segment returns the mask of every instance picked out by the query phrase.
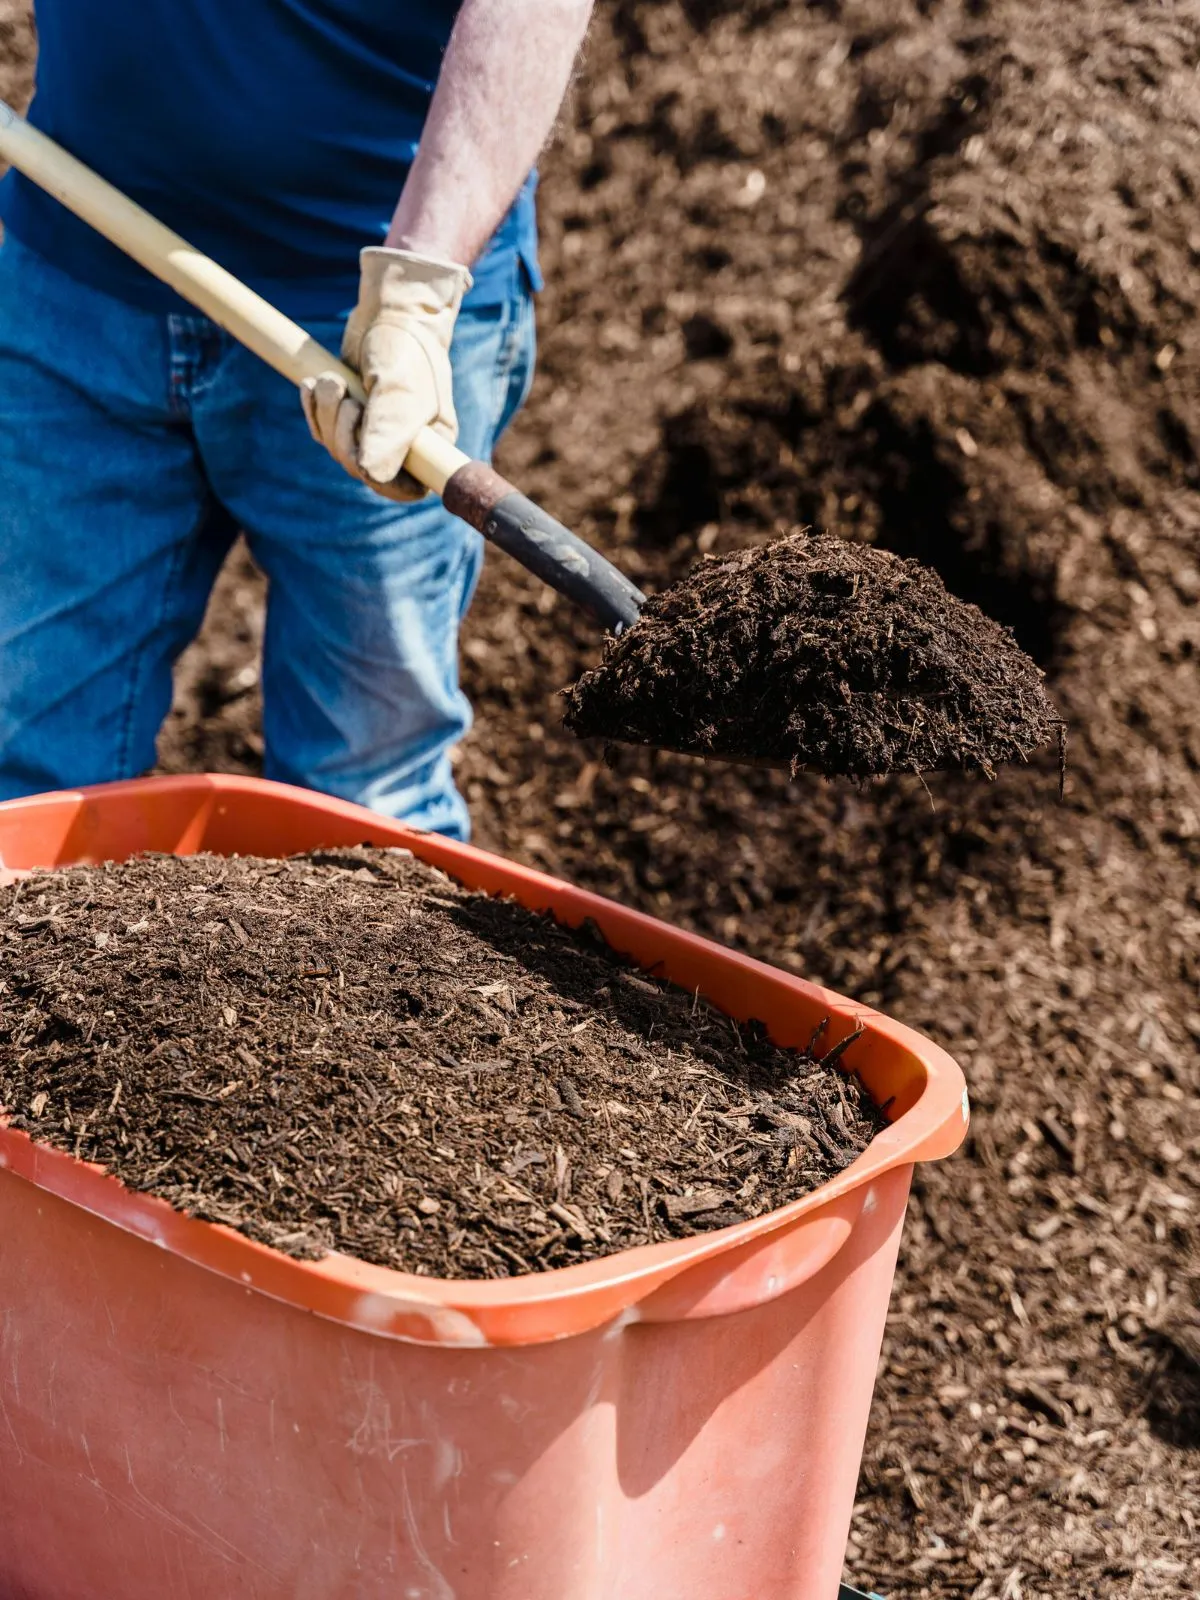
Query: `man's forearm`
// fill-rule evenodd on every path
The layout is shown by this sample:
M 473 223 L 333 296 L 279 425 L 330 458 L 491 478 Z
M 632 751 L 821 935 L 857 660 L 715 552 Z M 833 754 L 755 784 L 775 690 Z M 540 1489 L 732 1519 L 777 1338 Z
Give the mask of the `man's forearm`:
M 420 146 L 386 240 L 391 246 L 471 265 L 507 212 L 554 126 L 593 7 L 593 0 L 464 0 L 446 54 Z

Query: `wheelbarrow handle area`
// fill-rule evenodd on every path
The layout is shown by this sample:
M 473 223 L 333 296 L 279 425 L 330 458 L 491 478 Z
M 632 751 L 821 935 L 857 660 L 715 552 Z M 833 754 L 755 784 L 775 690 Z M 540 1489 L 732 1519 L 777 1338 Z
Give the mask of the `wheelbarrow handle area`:
M 360 378 L 298 325 L 0 101 L 0 156 L 299 387 L 308 378 L 335 371 L 343 376 L 351 395 L 366 401 Z M 405 462 L 405 471 L 443 499 L 447 507 L 563 596 L 592 613 L 604 626 L 619 633 L 635 621 L 645 600 L 640 591 L 603 557 L 484 464 L 473 460 L 427 427 L 418 436 Z

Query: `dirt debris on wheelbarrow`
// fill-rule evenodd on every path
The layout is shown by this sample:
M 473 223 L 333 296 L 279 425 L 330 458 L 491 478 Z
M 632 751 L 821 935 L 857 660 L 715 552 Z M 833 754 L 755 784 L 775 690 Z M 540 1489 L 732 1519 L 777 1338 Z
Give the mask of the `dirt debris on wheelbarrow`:
M 894 773 L 966 768 L 991 778 L 1002 764 L 1025 761 L 1039 747 L 1063 737 L 1063 724 L 1046 693 L 1041 672 L 1008 630 L 950 593 L 932 570 L 877 548 L 800 531 L 762 546 L 701 562 L 685 579 L 649 599 L 636 625 L 606 647 L 605 659 L 567 691 L 566 726 L 576 735 L 706 756 L 863 779 Z
M 447 1277 L 497 1277 L 573 1264 L 621 1249 L 725 1226 L 782 1206 L 844 1170 L 885 1122 L 855 1077 L 833 1066 L 841 1047 L 815 1055 L 777 1048 L 757 1025 L 739 1025 L 694 995 L 634 970 L 590 930 L 573 931 L 511 902 L 468 891 L 404 851 L 363 849 L 287 859 L 138 857 L 124 864 L 40 872 L 0 892 L 0 1103 L 14 1127 L 110 1170 L 127 1184 L 304 1259 L 335 1249 L 384 1266 Z

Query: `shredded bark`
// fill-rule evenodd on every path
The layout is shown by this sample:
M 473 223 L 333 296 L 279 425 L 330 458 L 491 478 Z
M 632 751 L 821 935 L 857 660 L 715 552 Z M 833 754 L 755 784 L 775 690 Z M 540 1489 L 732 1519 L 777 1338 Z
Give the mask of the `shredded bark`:
M 758 1025 L 740 1026 L 695 996 L 630 968 L 593 930 L 572 931 L 514 904 L 470 892 L 403 851 L 362 850 L 287 859 L 141 857 L 125 864 L 38 874 L 0 892 L 0 1100 L 14 1126 L 115 1173 L 124 1183 L 303 1258 L 336 1249 L 379 1264 L 446 1277 L 499 1277 L 572 1264 L 630 1246 L 700 1232 L 758 1215 L 815 1188 L 850 1163 L 884 1122 L 855 1078 L 808 1053 L 778 1049 Z
M 603 662 L 567 691 L 566 725 L 577 735 L 863 779 L 899 771 L 974 770 L 992 778 L 1000 765 L 1021 761 L 1057 735 L 1062 726 L 1043 686 L 1043 675 L 1005 628 L 948 592 L 936 572 L 883 550 L 801 531 L 779 540 L 698 565 L 680 582 L 651 598 L 635 626 L 608 646 Z

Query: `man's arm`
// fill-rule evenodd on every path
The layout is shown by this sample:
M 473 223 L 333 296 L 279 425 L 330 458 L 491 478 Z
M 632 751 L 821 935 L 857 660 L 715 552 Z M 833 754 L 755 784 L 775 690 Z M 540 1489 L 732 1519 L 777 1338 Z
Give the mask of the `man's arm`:
M 454 28 L 419 148 L 385 242 L 388 246 L 471 265 L 507 212 L 547 140 L 562 103 L 593 8 L 593 0 L 464 0 Z
M 363 250 L 358 303 L 346 327 L 342 357 L 361 374 L 368 398 L 365 413 L 334 373 L 306 381 L 301 394 L 312 435 L 349 471 L 393 499 L 413 498 L 424 492 L 410 479 L 397 476 L 420 429 L 428 425 L 451 440 L 457 436 L 449 353 L 455 322 L 472 265 L 506 214 L 553 128 L 593 6 L 593 0 L 464 0 L 447 49 L 421 142 L 384 245 Z

